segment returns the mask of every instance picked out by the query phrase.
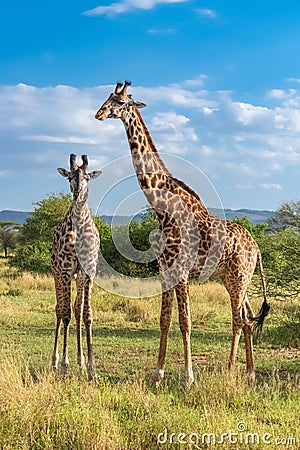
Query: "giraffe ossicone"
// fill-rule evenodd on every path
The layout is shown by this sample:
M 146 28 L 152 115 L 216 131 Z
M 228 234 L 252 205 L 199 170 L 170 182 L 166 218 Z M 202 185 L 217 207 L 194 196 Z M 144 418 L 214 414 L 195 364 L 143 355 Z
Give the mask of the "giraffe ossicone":
M 253 332 L 256 325 L 261 328 L 270 308 L 266 295 L 266 285 L 263 271 L 260 251 L 255 241 L 246 229 L 235 223 L 220 219 L 209 212 L 203 204 L 199 195 L 185 183 L 174 177 L 167 168 L 161 158 L 139 111 L 145 104 L 135 100 L 126 92 L 130 82 L 126 81 L 123 86 L 120 82 L 97 112 L 95 118 L 102 121 L 108 118 L 120 118 L 124 125 L 132 157 L 133 165 L 141 188 L 150 204 L 156 213 L 164 236 L 164 247 L 161 251 L 159 238 L 155 244 L 162 288 L 162 303 L 160 321 L 160 338 L 159 351 L 154 380 L 158 383 L 163 379 L 168 335 L 171 321 L 174 292 L 178 303 L 179 322 L 183 341 L 185 365 L 185 380 L 188 385 L 194 381 L 190 343 L 191 323 L 189 300 L 189 274 L 194 273 L 202 280 L 212 275 L 217 276 L 222 280 L 230 296 L 232 312 L 232 329 L 233 335 L 228 367 L 232 368 L 236 360 L 239 340 L 242 330 L 244 334 L 246 355 L 246 370 L 250 383 L 255 377 L 253 358 Z M 264 300 L 259 314 L 255 318 L 247 296 L 247 289 L 257 265 L 261 275 L 263 296 Z
M 59 223 L 54 232 L 51 257 L 52 273 L 55 281 L 56 299 L 56 327 L 54 347 L 52 358 L 52 368 L 57 370 L 59 361 L 58 342 L 62 323 L 64 330 L 63 351 L 61 363 L 61 370 L 63 374 L 67 373 L 69 365 L 68 348 L 69 328 L 71 317 L 71 281 L 76 275 L 76 299 L 74 305 L 74 311 L 76 320 L 77 342 L 77 361 L 81 370 L 85 368 L 84 354 L 82 348 L 82 338 L 81 323 L 83 319 L 86 331 L 88 358 L 87 368 L 89 381 L 93 378 L 93 367 L 94 369 L 92 342 L 92 318 L 91 295 L 93 282 L 96 272 L 100 242 L 98 231 L 94 223 L 92 215 L 88 205 L 88 181 L 98 177 L 103 173 L 99 170 L 88 172 L 88 159 L 86 155 L 82 155 L 82 165 L 78 166 L 76 160 L 76 155 L 70 154 L 70 170 L 58 167 L 59 174 L 68 179 L 73 197 L 73 201 L 64 219 Z

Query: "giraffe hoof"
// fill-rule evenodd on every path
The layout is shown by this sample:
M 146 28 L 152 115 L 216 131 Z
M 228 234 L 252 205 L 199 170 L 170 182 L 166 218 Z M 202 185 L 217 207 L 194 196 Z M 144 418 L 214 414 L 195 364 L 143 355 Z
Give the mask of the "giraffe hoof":
M 160 386 L 163 380 L 164 379 L 161 379 L 157 380 L 153 379 L 153 385 L 157 388 Z
M 183 379 L 183 386 L 188 389 L 189 388 L 194 384 L 194 377 L 188 377 L 187 379 L 186 375 Z
M 248 384 L 249 386 L 253 386 L 255 383 L 255 372 L 253 371 L 247 373 L 247 378 Z
M 57 353 L 55 353 L 52 357 L 52 370 L 55 371 L 58 369 L 59 358 L 59 354 Z
M 186 388 L 189 388 L 194 382 L 194 377 L 192 369 L 190 368 L 185 372 L 183 380 L 183 383 Z
M 159 387 L 161 383 L 164 379 L 164 370 L 156 370 L 153 377 L 153 383 L 155 387 Z
M 93 373 L 88 373 L 88 381 L 90 382 L 95 380 L 95 377 Z
M 69 372 L 69 365 L 63 365 L 62 363 L 61 367 L 60 372 L 61 375 L 66 376 Z

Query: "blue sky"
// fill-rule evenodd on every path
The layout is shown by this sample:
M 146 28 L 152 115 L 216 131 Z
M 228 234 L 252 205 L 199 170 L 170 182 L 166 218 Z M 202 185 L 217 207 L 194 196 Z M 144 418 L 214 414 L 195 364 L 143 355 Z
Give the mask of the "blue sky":
M 119 190 L 111 191 L 111 185 L 126 177 L 131 180 L 125 191 L 130 195 L 139 190 L 128 157 L 129 151 L 122 123 L 117 121 L 96 122 L 94 114 L 112 90 L 116 81 L 127 78 L 132 81 L 131 92 L 135 98 L 149 105 L 141 112 L 159 150 L 169 156 L 174 175 L 192 186 L 205 198 L 208 181 L 225 208 L 277 209 L 281 202 L 299 198 L 300 158 L 300 7 L 298 0 L 242 1 L 145 0 L 87 1 L 54 0 L 50 2 L 16 0 L 1 4 L 0 27 L 0 155 L 0 209 L 32 210 L 32 204 L 50 193 L 68 189 L 66 181 L 57 174 L 56 167 L 67 167 L 70 152 L 89 155 L 91 169 L 103 169 L 103 175 L 91 185 L 91 205 L 95 211 L 101 202 L 100 213 L 113 213 L 120 200 Z M 110 201 L 102 204 L 101 199 L 108 190 L 111 194 Z

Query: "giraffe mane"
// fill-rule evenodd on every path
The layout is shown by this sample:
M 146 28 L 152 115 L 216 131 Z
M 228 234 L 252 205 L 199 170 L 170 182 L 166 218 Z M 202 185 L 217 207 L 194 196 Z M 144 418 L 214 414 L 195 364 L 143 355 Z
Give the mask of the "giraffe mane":
M 184 182 L 176 178 L 172 177 L 175 182 L 189 194 L 193 196 L 195 198 L 200 202 L 202 203 L 202 201 L 198 193 L 194 190 L 188 185 Z

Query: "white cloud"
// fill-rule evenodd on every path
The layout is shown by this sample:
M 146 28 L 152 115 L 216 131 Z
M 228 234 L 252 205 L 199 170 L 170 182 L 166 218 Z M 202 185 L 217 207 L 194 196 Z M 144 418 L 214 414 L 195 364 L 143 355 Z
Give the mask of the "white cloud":
M 205 16 L 213 19 L 217 17 L 217 12 L 211 9 L 203 8 L 197 8 L 196 10 L 201 16 Z
M 84 15 L 93 16 L 105 15 L 112 16 L 120 14 L 136 9 L 149 10 L 153 8 L 158 4 L 167 4 L 180 3 L 185 2 L 190 0 L 121 0 L 121 1 L 113 3 L 109 5 L 105 6 L 99 6 L 90 10 L 88 10 L 83 13 Z
M 168 105 L 172 105 L 177 107 L 190 108 L 216 108 L 217 104 L 215 97 L 207 91 L 203 89 L 195 89 L 195 87 L 202 87 L 203 77 L 201 77 L 201 81 L 197 78 L 194 80 L 188 80 L 181 83 L 171 84 L 171 85 L 148 88 L 138 87 L 132 88 L 132 91 L 137 99 L 143 99 L 144 102 L 151 105 L 164 103 Z
M 100 137 L 94 116 L 98 106 L 97 98 L 106 96 L 107 88 L 79 89 L 67 86 L 39 88 L 22 84 L 14 86 L 0 86 L 0 131 L 8 135 L 13 132 L 17 138 L 32 141 L 94 145 L 104 143 L 108 136 L 121 137 L 123 133 L 122 125 L 118 121 L 105 123 Z
M 209 76 L 202 74 L 197 76 L 193 79 L 185 80 L 182 84 L 183 86 L 188 87 L 195 87 L 204 86 L 205 82 L 208 78 L 208 77 Z
M 274 183 L 261 183 L 259 186 L 263 189 L 279 191 L 280 190 L 282 190 L 282 186 L 280 184 Z
M 147 31 L 150 34 L 156 35 L 159 34 L 175 34 L 176 32 L 176 30 L 172 28 L 162 29 L 161 29 L 152 28 Z
M 3 177 L 8 177 L 11 173 L 11 171 L 7 170 L 0 170 L 0 175 L 1 179 Z
M 96 139 L 86 138 L 82 138 L 73 136 L 61 137 L 57 136 L 37 135 L 28 135 L 23 137 L 23 139 L 27 139 L 28 140 L 45 142 L 62 143 L 80 144 L 95 145 L 99 143 Z
M 243 184 L 235 184 L 233 187 L 238 190 L 244 191 L 245 190 L 252 190 L 256 187 L 254 185 L 245 183 L 241 183 Z
M 268 97 L 274 99 L 287 99 L 294 96 L 297 92 L 295 89 L 283 90 L 285 89 L 273 89 L 268 92 Z
M 201 75 L 194 79 L 156 87 L 131 86 L 130 91 L 135 99 L 149 103 L 149 108 L 142 109 L 142 114 L 159 151 L 184 156 L 215 180 L 220 191 L 244 185 L 260 188 L 267 196 L 283 190 L 289 196 L 283 178 L 289 176 L 289 185 L 300 164 L 300 92 L 293 90 L 277 96 L 275 107 L 271 98 L 270 103 L 245 103 L 242 98 L 235 102 L 231 93 L 219 91 L 213 92 L 204 87 L 205 76 Z M 55 176 L 55 167 L 66 166 L 69 153 L 88 154 L 91 161 L 107 162 L 128 154 L 128 145 L 123 125 L 120 120 L 95 121 L 94 114 L 115 87 L 108 85 L 80 89 L 68 86 L 61 86 L 40 88 L 21 84 L 14 86 L 0 86 L 0 151 L 6 156 L 2 163 L 0 177 L 4 183 L 4 178 L 11 169 L 24 174 L 34 171 L 40 176 Z M 269 182 L 280 175 L 280 184 Z M 297 174 L 295 186 L 299 183 Z M 46 193 L 55 190 L 51 187 Z M 95 162 L 95 168 L 100 168 Z
M 255 106 L 251 104 L 247 103 L 239 102 L 233 102 L 232 106 L 236 113 L 236 117 L 237 121 L 243 125 L 249 126 L 250 125 L 257 124 L 262 118 L 266 119 L 270 115 L 270 111 L 267 107 Z
M 203 145 L 201 148 L 202 153 L 205 155 L 209 156 L 213 154 L 213 150 L 212 147 L 211 147 L 207 145 Z
M 300 83 L 300 79 L 298 78 L 287 78 L 287 80 L 285 81 L 291 82 Z
M 149 125 L 152 133 L 156 138 L 158 143 L 158 147 L 163 151 L 167 153 L 169 152 L 177 154 L 182 154 L 187 152 L 193 143 L 197 141 L 198 138 L 193 127 L 189 125 L 190 119 L 183 115 L 177 114 L 174 112 L 170 112 L 166 113 L 157 113 Z

